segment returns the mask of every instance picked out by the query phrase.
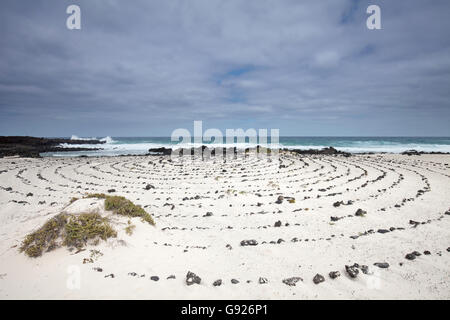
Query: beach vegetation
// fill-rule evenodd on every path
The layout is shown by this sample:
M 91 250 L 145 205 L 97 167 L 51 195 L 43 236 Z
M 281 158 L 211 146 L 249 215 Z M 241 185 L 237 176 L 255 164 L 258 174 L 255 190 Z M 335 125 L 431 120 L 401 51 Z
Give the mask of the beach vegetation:
M 111 211 L 115 214 L 121 215 L 129 217 L 140 217 L 143 221 L 147 222 L 152 225 L 156 225 L 154 221 L 150 214 L 145 211 L 141 206 L 135 204 L 131 201 L 121 196 L 111 196 L 103 194 L 90 194 L 85 197 L 88 198 L 94 198 L 105 199 L 105 210 Z
M 105 240 L 111 237 L 116 237 L 117 233 L 111 226 L 106 218 L 101 217 L 98 213 L 84 213 L 77 215 L 72 215 L 61 213 L 46 222 L 42 227 L 26 236 L 19 250 L 30 257 L 39 257 L 45 252 L 51 251 L 61 246 L 65 246 L 72 248 L 80 249 L 84 247 L 90 239 L 94 240 L 99 239 Z

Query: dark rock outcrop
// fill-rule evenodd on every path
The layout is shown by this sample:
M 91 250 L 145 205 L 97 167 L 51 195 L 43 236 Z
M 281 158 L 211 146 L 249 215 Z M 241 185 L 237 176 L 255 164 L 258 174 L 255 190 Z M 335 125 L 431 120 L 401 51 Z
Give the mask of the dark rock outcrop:
M 100 150 L 100 148 L 89 148 L 71 147 L 63 148 L 58 145 L 62 144 L 76 145 L 81 144 L 90 144 L 94 145 L 99 144 L 104 144 L 106 141 L 94 140 L 74 140 L 62 138 L 41 138 L 25 136 L 0 136 L 0 157 L 11 156 L 17 156 L 35 158 L 39 158 L 41 153 L 50 152 L 86 151 Z

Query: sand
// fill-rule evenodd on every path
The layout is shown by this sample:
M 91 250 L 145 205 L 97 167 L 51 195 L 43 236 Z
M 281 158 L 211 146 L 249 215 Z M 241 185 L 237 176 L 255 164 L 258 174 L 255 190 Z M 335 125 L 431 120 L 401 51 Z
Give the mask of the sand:
M 91 158 L 45 158 L 41 159 L 7 158 L 0 159 L 0 298 L 5 299 L 450 299 L 450 291 L 450 155 L 431 155 L 411 156 L 401 155 L 305 156 L 284 153 L 273 162 L 256 158 L 222 161 L 170 162 L 168 157 L 139 156 Z M 50 218 L 62 212 L 97 211 L 110 217 L 119 235 L 77 253 L 62 247 L 37 258 L 29 258 L 18 250 L 25 235 L 38 228 Z M 131 219 L 136 228 L 132 235 L 126 234 L 127 218 L 115 216 L 105 211 L 102 200 L 82 199 L 70 204 L 71 197 L 82 198 L 86 193 L 105 192 L 115 189 L 111 194 L 125 196 L 151 213 L 157 223 L 154 227 L 135 218 Z M 189 270 L 201 278 L 201 284 L 186 285 L 186 275 Z M 356 263 L 360 265 L 358 277 L 352 279 L 344 268 Z M 293 277 L 303 278 L 294 286 L 287 286 L 282 280 Z M 91 250 L 98 250 L 103 255 L 95 256 L 92 263 L 83 263 L 91 254 Z M 257 246 L 240 246 L 241 240 L 257 240 Z M 317 273 L 323 275 L 325 281 L 316 285 L 312 280 Z M 281 203 L 275 203 L 280 195 L 295 198 L 294 204 L 285 198 Z M 406 259 L 405 255 L 414 251 L 421 253 L 413 260 Z M 341 275 L 334 280 L 329 277 L 330 271 L 339 271 Z M 373 264 L 388 262 L 389 268 L 379 268 Z M 355 216 L 357 208 L 367 212 L 364 216 Z M 211 285 L 218 279 L 222 280 L 222 286 Z M 333 204 L 340 201 L 344 203 L 336 208 Z M 260 284 L 260 277 L 265 278 L 267 283 Z M 147 183 L 154 187 L 146 190 Z M 157 275 L 158 281 L 150 280 Z

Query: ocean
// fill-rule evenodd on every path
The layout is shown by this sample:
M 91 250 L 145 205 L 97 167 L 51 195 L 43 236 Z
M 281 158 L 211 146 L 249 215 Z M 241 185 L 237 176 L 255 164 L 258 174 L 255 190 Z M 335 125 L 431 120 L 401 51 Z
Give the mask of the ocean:
M 368 152 L 377 152 L 400 153 L 404 151 L 414 149 L 418 151 L 433 152 L 450 152 L 450 137 L 280 137 L 278 145 L 274 145 L 282 148 L 297 149 L 319 149 L 331 146 L 339 150 L 355 153 Z M 181 145 L 176 142 L 172 142 L 170 137 L 105 137 L 100 139 L 107 143 L 96 145 L 88 144 L 70 145 L 61 145 L 65 147 L 103 148 L 103 150 L 72 152 L 66 152 L 46 153 L 41 155 L 46 156 L 54 156 L 54 157 L 87 155 L 88 156 L 111 156 L 131 154 L 137 155 L 142 154 L 146 154 L 150 148 L 168 147 L 186 147 L 199 146 L 193 143 Z M 227 146 L 233 145 L 239 147 L 251 147 L 257 145 L 250 143 L 247 138 L 244 143 L 237 143 L 227 144 Z M 90 139 L 97 139 L 95 138 L 80 138 L 72 135 L 71 140 Z M 209 142 L 204 142 L 205 145 L 224 146 L 224 144 L 216 144 Z

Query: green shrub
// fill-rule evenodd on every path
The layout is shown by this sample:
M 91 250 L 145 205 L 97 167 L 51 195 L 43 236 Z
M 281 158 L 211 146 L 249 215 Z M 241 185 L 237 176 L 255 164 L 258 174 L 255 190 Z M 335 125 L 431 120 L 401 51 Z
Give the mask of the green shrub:
M 47 252 L 59 247 L 62 245 L 75 248 L 80 249 L 86 245 L 88 240 L 101 238 L 100 239 L 105 240 L 111 237 L 117 237 L 116 231 L 111 227 L 106 218 L 102 218 L 98 213 L 85 213 L 78 215 L 72 215 L 61 213 L 47 221 L 43 226 L 36 231 L 26 236 L 19 250 L 30 257 L 40 257 L 44 251 Z

